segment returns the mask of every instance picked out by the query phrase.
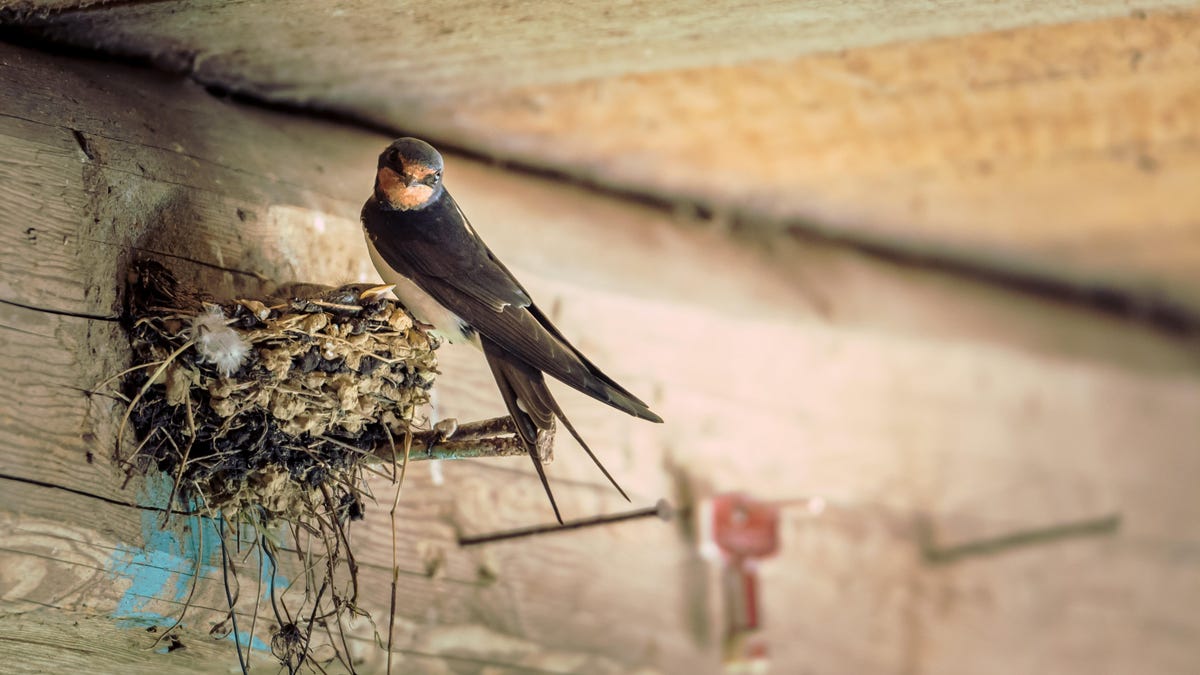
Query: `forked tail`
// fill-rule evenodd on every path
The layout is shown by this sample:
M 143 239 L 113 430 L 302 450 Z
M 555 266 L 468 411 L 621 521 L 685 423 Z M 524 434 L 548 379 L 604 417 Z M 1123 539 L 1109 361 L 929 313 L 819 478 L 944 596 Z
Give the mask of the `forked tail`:
M 542 372 L 515 359 L 503 349 L 485 337 L 481 337 L 482 347 L 505 404 L 515 424 L 519 436 L 527 449 L 559 523 L 563 520 L 544 471 L 539 452 L 539 441 L 554 430 L 555 418 L 559 419 L 609 481 L 628 502 L 629 497 L 603 465 L 563 413 L 547 386 Z

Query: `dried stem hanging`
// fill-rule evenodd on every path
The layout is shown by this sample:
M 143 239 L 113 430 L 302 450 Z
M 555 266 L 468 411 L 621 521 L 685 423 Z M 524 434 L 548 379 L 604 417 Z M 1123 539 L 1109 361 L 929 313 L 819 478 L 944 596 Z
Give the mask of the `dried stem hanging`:
M 270 298 L 217 302 L 183 286 L 162 265 L 143 260 L 132 267 L 128 312 L 135 365 L 121 375 L 129 406 L 120 428 L 131 425 L 139 441 L 133 451 L 116 455 L 130 476 L 160 470 L 173 478 L 172 500 L 221 522 L 222 554 L 228 557 L 227 532 L 240 546 L 244 526 L 250 528 L 252 543 L 275 571 L 278 550 L 275 524 L 289 523 L 305 578 L 304 601 L 291 612 L 273 590 L 270 598 L 281 614 L 270 644 L 283 664 L 293 671 L 313 657 L 310 642 L 316 627 L 328 631 L 328 619 L 339 624 L 343 613 L 359 614 L 357 572 L 348 527 L 364 513 L 364 472 L 395 468 L 402 461 L 525 454 L 508 417 L 467 424 L 444 424 L 422 431 L 422 413 L 436 374 L 437 339 L 415 324 L 403 308 L 383 295 L 388 289 L 359 284 L 336 288 L 293 286 Z

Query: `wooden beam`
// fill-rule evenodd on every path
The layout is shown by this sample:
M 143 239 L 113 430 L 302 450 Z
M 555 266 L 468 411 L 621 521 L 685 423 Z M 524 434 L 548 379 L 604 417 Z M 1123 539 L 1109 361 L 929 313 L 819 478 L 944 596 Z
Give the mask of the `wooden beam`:
M 720 217 L 739 218 L 748 226 L 783 227 L 1020 274 L 1123 287 L 1150 298 L 1167 298 L 1200 309 L 1200 194 L 1188 187 L 1200 181 L 1200 56 L 1192 38 L 1200 28 L 1200 11 L 1179 11 L 962 35 L 728 66 L 670 70 L 460 97 L 427 117 L 433 133 L 533 165 L 546 166 L 625 191 L 700 204 Z
M 1200 180 L 1200 58 L 1193 45 L 1200 17 L 1192 2 L 987 3 L 864 2 L 705 8 L 694 3 L 498 11 L 472 3 L 381 16 L 372 3 L 345 3 L 335 10 L 307 1 L 290 4 L 286 22 L 263 2 L 137 4 L 57 15 L 42 26 L 45 35 L 77 45 L 144 57 L 212 86 L 269 102 L 330 111 L 663 202 L 712 212 L 718 220 L 738 217 L 748 228 L 787 227 L 1024 277 L 1047 278 L 1079 286 L 1123 289 L 1148 308 L 1162 303 L 1200 310 L 1196 221 L 1200 200 L 1190 186 Z
M 666 426 L 643 425 L 563 390 L 562 405 L 641 506 L 667 495 L 743 490 L 768 500 L 822 496 L 826 512 L 786 511 L 781 555 L 763 566 L 765 633 L 781 670 L 956 672 L 966 663 L 1027 672 L 1093 672 L 1113 664 L 1183 673 L 1195 666 L 1198 525 L 1194 489 L 1200 363 L 1193 341 L 1074 306 L 863 255 L 850 248 L 780 236 L 761 247 L 738 242 L 716 227 L 449 155 L 446 179 L 482 234 L 584 351 L 664 413 Z M 123 475 L 110 459 L 122 406 L 92 389 L 128 363 L 128 344 L 118 323 L 124 264 L 135 255 L 154 256 L 206 288 L 244 294 L 293 278 L 335 284 L 371 276 L 355 217 L 385 137 L 216 100 L 195 84 L 128 67 L 67 59 L 0 45 L 0 301 L 0 657 L 33 672 L 83 662 L 140 672 L 226 672 L 237 663 L 230 641 L 208 633 L 224 617 L 220 558 L 198 540 L 203 523 L 160 529 L 153 482 L 121 488 Z M 528 462 L 513 459 L 412 468 L 400 502 L 396 652 L 413 672 L 485 667 L 563 672 L 713 671 L 719 658 L 715 573 L 683 529 L 648 521 L 470 549 L 457 548 L 456 536 L 546 521 L 549 510 Z M 439 412 L 466 420 L 495 415 L 503 409 L 477 352 L 444 349 Z M 579 516 L 627 509 L 581 453 L 563 442 L 549 473 L 567 515 Z M 380 623 L 386 616 L 392 559 L 386 506 L 372 506 L 355 531 L 365 606 Z M 958 546 L 1115 514 L 1122 518 L 1118 531 L 930 564 L 921 546 Z M 145 623 L 171 623 L 190 590 L 193 569 L 201 570 L 179 650 L 158 655 Z M 382 660 L 369 622 L 349 627 L 362 671 L 378 671 Z M 247 630 L 261 573 L 252 558 L 242 566 L 239 628 Z M 260 605 L 256 636 L 268 640 L 273 615 Z M 372 490 L 387 504 L 392 486 L 373 480 Z
M 1088 3 L 1046 5 L 1026 0 L 1004 0 L 986 5 L 959 1 L 932 7 L 918 0 L 873 0 L 837 3 L 763 3 L 744 0 L 715 7 L 679 0 L 648 5 L 504 6 L 480 1 L 382 11 L 368 0 L 350 0 L 333 9 L 319 0 L 293 0 L 282 13 L 270 0 L 221 1 L 201 7 L 184 0 L 125 3 L 25 17 L 28 22 L 49 17 L 53 35 L 114 52 L 148 56 L 166 65 L 186 68 L 203 81 L 283 102 L 321 102 L 381 119 L 400 120 L 436 101 L 529 86 L 544 86 L 645 73 L 801 57 L 812 54 L 1033 26 L 1084 21 L 1191 5 L 1182 0 L 1094 0 Z M 61 11 L 69 2 L 44 3 Z

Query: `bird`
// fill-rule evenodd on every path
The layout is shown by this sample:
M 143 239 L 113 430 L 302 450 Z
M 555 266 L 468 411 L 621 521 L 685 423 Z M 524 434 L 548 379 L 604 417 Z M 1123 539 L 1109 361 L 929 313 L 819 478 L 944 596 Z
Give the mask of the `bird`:
M 470 344 L 482 350 L 520 440 L 530 456 L 559 524 L 563 521 L 538 452 L 539 435 L 553 429 L 557 417 L 624 499 L 630 499 L 570 422 L 547 386 L 545 374 L 603 403 L 635 417 L 657 423 L 664 421 L 647 404 L 601 371 L 556 328 L 528 292 L 482 240 L 443 183 L 444 158 L 431 144 L 413 137 L 396 139 L 379 155 L 372 194 L 362 208 L 361 219 L 372 263 L 386 284 L 393 285 L 393 293 L 418 321 L 432 327 L 431 332 L 452 344 Z

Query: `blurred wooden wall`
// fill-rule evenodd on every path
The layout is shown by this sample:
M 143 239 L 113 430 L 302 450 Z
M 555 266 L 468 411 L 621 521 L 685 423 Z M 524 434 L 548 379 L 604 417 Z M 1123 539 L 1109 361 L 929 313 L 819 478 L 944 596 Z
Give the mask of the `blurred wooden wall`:
M 1149 12 L 958 38 L 927 31 L 904 44 L 794 57 L 793 63 L 623 74 L 559 83 L 524 82 L 511 100 L 467 91 L 471 106 L 411 109 L 416 127 L 471 152 L 447 155 L 447 182 L 479 231 L 581 348 L 667 418 L 665 426 L 643 425 L 564 390 L 569 414 L 639 505 L 740 489 L 763 499 L 823 498 L 826 510 L 784 509 L 782 551 L 762 568 L 764 627 L 777 673 L 1195 673 L 1199 599 L 1200 345 L 1196 338 L 1197 136 L 1197 14 Z M 237 666 L 231 642 L 208 635 L 225 605 L 218 560 L 186 530 L 158 531 L 154 484 L 127 486 L 110 459 L 122 405 L 92 389 L 128 364 L 128 341 L 118 324 L 126 265 L 147 256 L 214 290 L 241 295 L 290 279 L 330 283 L 373 278 L 356 218 L 386 134 L 215 98 L 193 76 L 229 60 L 194 61 L 190 80 L 142 68 L 0 44 L 0 571 L 0 656 L 15 672 L 226 672 Z M 402 498 L 398 650 L 402 672 L 717 672 L 721 613 L 715 573 L 682 527 L 647 521 L 473 549 L 458 549 L 454 537 L 545 521 L 551 514 L 527 460 L 513 459 L 414 467 Z M 128 52 L 219 29 L 217 18 L 186 32 L 160 12 L 179 3 L 122 4 L 49 18 L 56 40 L 142 32 Z M 471 420 L 503 411 L 479 354 L 445 348 L 438 397 L 442 414 Z M 577 449 L 563 439 L 549 474 L 568 518 L 627 509 Z M 356 533 L 368 611 L 386 618 L 391 562 L 386 507 L 372 508 Z M 201 575 L 178 650 L 150 647 L 180 609 L 196 568 Z M 383 665 L 368 623 L 358 623 L 351 643 L 364 673 Z M 693 92 L 726 92 L 737 111 L 718 105 L 701 115 Z M 556 171 L 550 175 L 480 161 L 493 153 Z M 757 138 L 743 114 L 795 135 Z M 955 69 L 959 55 L 976 51 L 979 68 Z M 564 175 L 602 182 L 616 191 L 584 188 Z M 253 663 L 271 669 L 270 652 L 258 648 Z M 258 636 L 265 641 L 271 619 L 264 606 Z

